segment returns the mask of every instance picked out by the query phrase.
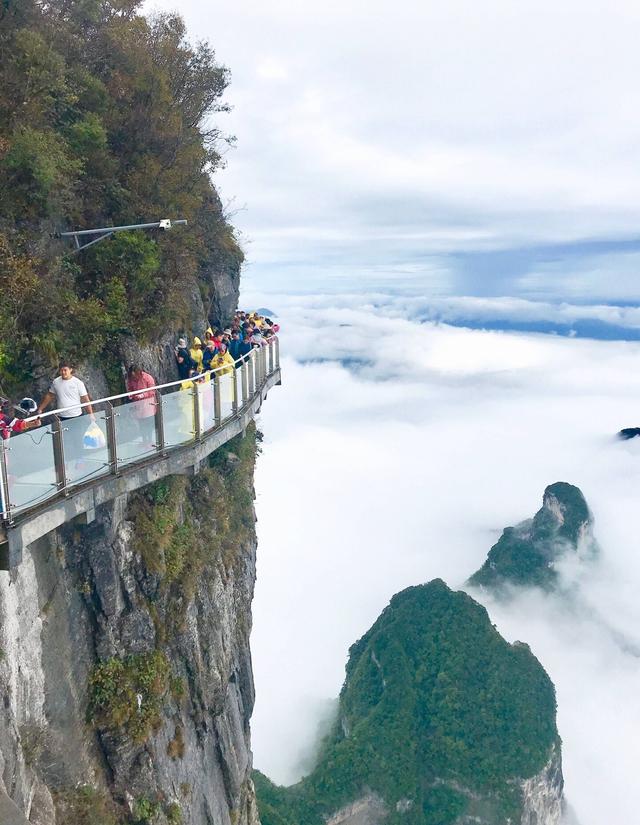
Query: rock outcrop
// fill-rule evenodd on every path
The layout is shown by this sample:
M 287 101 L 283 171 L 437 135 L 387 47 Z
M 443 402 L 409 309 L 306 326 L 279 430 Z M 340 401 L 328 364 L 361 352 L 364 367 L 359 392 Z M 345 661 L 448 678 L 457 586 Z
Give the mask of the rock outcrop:
M 565 810 L 563 802 L 563 779 L 560 752 L 559 748 L 554 748 L 549 760 L 540 773 L 522 782 L 523 810 L 521 825 L 554 825 L 562 821 Z
M 291 788 L 277 788 L 263 775 L 255 774 L 262 825 L 322 825 L 327 822 L 348 825 L 510 825 L 560 825 L 563 786 L 553 684 L 525 643 L 508 644 L 494 628 L 484 608 L 463 592 L 453 592 L 440 580 L 397 593 L 371 629 L 351 648 L 337 719 L 311 774 Z
M 578 554 L 585 557 L 593 557 L 598 550 L 593 534 L 593 520 L 585 499 L 579 488 L 564 482 L 557 482 L 545 488 L 542 507 L 535 516 L 513 527 L 506 527 L 499 540 L 490 550 L 486 562 L 469 580 L 469 584 L 480 587 L 499 589 L 505 585 L 538 586 L 548 589 L 556 585 L 558 576 L 555 564 L 568 554 Z
M 257 825 L 258 819 L 252 782 L 249 724 L 254 698 L 249 639 L 256 550 L 252 489 L 255 442 L 253 431 L 212 455 L 211 466 L 193 478 L 173 477 L 99 509 L 92 525 L 69 525 L 30 547 L 17 571 L 0 574 L 0 686 L 5 707 L 0 717 L 0 815 L 2 825 L 33 823 L 44 825 L 112 825 L 135 822 L 163 825 Z

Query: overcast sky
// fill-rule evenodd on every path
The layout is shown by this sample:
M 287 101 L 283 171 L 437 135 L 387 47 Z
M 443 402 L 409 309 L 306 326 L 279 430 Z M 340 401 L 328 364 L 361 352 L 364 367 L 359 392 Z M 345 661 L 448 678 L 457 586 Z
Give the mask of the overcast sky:
M 260 274 L 290 266 L 299 279 L 321 270 L 380 267 L 402 274 L 409 269 L 430 274 L 437 285 L 444 267 L 446 286 L 459 293 L 558 292 L 556 260 L 573 259 L 577 269 L 597 272 L 591 291 L 625 299 L 640 297 L 634 279 L 627 275 L 622 285 L 605 281 L 601 271 L 618 263 L 616 252 L 637 252 L 640 222 L 640 51 L 637 47 L 640 5 L 630 0 L 565 0 L 560 4 L 551 0 L 418 2 L 270 0 L 213 4 L 202 0 L 182 0 L 179 6 L 193 38 L 207 38 L 233 74 L 227 100 L 235 109 L 219 123 L 238 138 L 238 147 L 228 154 L 228 169 L 217 178 L 226 199 L 242 210 L 234 219 L 244 232 L 249 259 Z M 171 0 L 150 0 L 146 9 L 172 9 L 179 5 Z M 619 264 L 624 274 L 630 263 L 624 255 Z

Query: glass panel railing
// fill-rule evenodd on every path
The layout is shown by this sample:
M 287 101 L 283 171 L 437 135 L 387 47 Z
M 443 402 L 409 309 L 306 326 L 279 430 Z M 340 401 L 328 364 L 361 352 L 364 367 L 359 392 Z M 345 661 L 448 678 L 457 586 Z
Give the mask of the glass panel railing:
M 259 388 L 261 384 L 264 377 L 263 371 L 264 361 L 264 347 L 260 346 L 261 347 L 255 349 L 254 353 L 255 365 L 255 378 L 256 388 Z
M 215 418 L 214 389 L 214 385 L 210 380 L 198 384 L 200 419 L 200 434 L 204 433 L 214 428 L 216 423 Z
M 221 405 L 221 417 L 223 421 L 234 413 L 233 407 L 235 396 L 234 374 L 223 374 L 219 376 L 219 381 Z
M 255 350 L 253 350 L 249 353 L 249 357 L 247 361 L 248 375 L 248 381 L 249 395 L 252 396 L 255 391 L 256 386 L 255 375 Z
M 122 466 L 144 459 L 157 453 L 159 440 L 157 435 L 155 418 L 156 404 L 155 393 L 151 397 L 132 401 L 113 409 L 116 440 L 116 450 L 118 465 Z
M 88 415 L 82 415 L 70 418 L 60 418 L 60 424 L 64 454 L 65 475 L 67 486 L 83 483 L 101 475 L 108 474 L 110 470 L 109 455 L 107 447 L 107 433 L 106 410 L 94 410 L 95 421 Z
M 14 514 L 22 509 L 35 505 L 56 494 L 58 488 L 54 460 L 52 425 L 48 424 L 34 429 L 28 432 L 14 435 L 4 444 L 9 502 L 9 506 Z
M 165 446 L 170 447 L 186 443 L 195 439 L 195 430 L 192 381 L 184 381 L 184 387 L 175 392 L 161 396 Z
M 248 371 L 249 367 L 247 363 L 243 362 L 237 369 L 239 393 L 240 393 L 239 400 L 240 404 L 245 404 L 249 399 L 249 386 Z

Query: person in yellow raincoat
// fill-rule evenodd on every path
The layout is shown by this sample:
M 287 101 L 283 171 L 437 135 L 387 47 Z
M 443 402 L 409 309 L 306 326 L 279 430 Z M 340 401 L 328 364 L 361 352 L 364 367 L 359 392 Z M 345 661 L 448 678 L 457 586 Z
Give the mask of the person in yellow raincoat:
M 203 369 L 203 353 L 202 342 L 200 338 L 196 336 L 193 340 L 193 345 L 189 352 L 191 357 L 196 365 L 196 374 L 202 373 Z
M 221 349 L 214 357 L 211 362 L 212 376 L 218 374 L 221 397 L 221 407 L 223 419 L 227 417 L 231 412 L 236 392 L 234 360 L 227 350 L 225 344 L 220 344 Z
M 211 361 L 211 369 L 216 371 L 220 375 L 232 374 L 234 371 L 234 360 L 228 351 L 225 345 L 221 343 L 219 352 L 215 355 Z

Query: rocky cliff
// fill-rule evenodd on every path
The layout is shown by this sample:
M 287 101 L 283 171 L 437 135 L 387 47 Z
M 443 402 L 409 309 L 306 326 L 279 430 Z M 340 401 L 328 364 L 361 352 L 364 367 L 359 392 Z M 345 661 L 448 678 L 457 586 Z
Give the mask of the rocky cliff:
M 252 495 L 255 436 L 254 431 L 212 456 L 209 467 L 195 477 L 174 477 L 101 507 L 92 524 L 69 524 L 26 549 L 22 566 L 0 575 L 0 825 L 119 825 L 123 823 L 247 825 L 256 822 L 249 737 L 253 689 L 249 644 L 256 547 Z M 42 397 L 62 357 L 71 359 L 93 398 L 124 391 L 121 368 L 136 362 L 161 382 L 177 378 L 173 348 L 179 333 L 202 335 L 207 326 L 226 324 L 237 305 L 242 252 L 211 178 L 227 140 L 217 122 L 230 76 L 207 43 L 189 44 L 183 21 L 174 13 L 145 18 L 140 0 L 90 0 L 82 3 L 22 1 L 0 3 L 0 299 L 0 381 L 3 395 Z M 54 231 L 147 223 L 164 218 L 185 218 L 189 226 L 163 233 L 142 231 L 118 234 L 76 255 Z
M 464 593 L 451 591 L 440 579 L 396 594 L 370 630 L 351 648 L 335 726 L 322 746 L 316 766 L 310 775 L 291 788 L 276 788 L 264 775 L 255 775 L 262 825 L 437 825 L 558 825 L 561 819 L 563 786 L 559 740 L 555 720 L 555 691 L 546 673 L 525 643 L 508 644 L 493 627 L 485 609 Z
M 593 533 L 593 519 L 584 496 L 579 488 L 564 482 L 557 482 L 545 488 L 542 506 L 535 516 L 513 527 L 506 527 L 498 542 L 492 547 L 484 564 L 469 580 L 469 584 L 481 587 L 500 589 L 506 585 L 539 586 L 548 589 L 556 585 L 558 577 L 556 563 L 568 554 L 579 554 L 584 557 L 593 557 L 597 551 L 597 546 Z
M 252 783 L 249 720 L 254 700 L 249 641 L 256 549 L 252 492 L 256 439 L 253 431 L 212 455 L 209 467 L 193 478 L 173 477 L 100 509 L 92 525 L 69 525 L 31 547 L 17 571 L 0 575 L 0 683 L 4 709 L 0 717 L 0 819 L 3 825 L 30 822 L 39 825 L 113 825 L 130 822 L 163 825 L 256 825 L 257 816 Z

